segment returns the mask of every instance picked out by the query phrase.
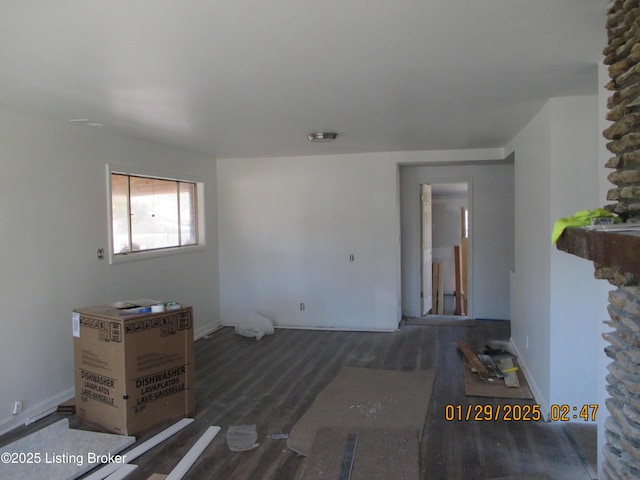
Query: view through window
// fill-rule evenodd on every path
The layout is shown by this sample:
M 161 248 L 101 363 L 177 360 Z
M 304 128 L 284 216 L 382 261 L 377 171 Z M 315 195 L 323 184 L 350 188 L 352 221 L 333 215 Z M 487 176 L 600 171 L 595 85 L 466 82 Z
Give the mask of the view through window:
M 195 245 L 198 243 L 197 227 L 197 185 L 192 182 L 165 179 L 118 173 L 111 173 L 111 196 L 113 251 L 114 255 L 120 255 L 144 251 L 166 249 Z

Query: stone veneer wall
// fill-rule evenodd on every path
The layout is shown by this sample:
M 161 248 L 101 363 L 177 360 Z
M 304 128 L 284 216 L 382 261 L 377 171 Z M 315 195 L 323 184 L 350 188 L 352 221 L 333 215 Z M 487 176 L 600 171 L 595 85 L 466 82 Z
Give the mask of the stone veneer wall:
M 607 200 L 615 202 L 604 207 L 619 215 L 625 222 L 640 223 L 640 0 L 614 0 L 607 8 L 607 24 L 608 44 L 604 51 L 605 63 L 608 67 L 611 80 L 606 87 L 614 93 L 609 98 L 607 119 L 614 123 L 602 133 L 608 141 L 606 148 L 615 155 L 607 162 L 607 167 L 616 170 L 607 177 L 616 186 L 607 193 Z M 603 448 L 604 462 L 602 469 L 606 479 L 640 479 L 640 276 L 617 269 L 606 268 L 596 265 L 596 277 L 605 278 L 618 288 L 610 293 L 608 310 L 611 319 L 608 323 L 613 330 L 603 336 L 610 344 L 604 351 L 614 361 L 608 365 L 607 390 L 611 397 L 607 400 L 606 405 L 610 414 L 605 423 L 606 444 Z
M 608 44 L 604 51 L 604 63 L 609 66 L 610 81 L 607 88 L 615 93 L 609 98 L 607 119 L 614 122 L 603 134 L 609 141 L 607 147 L 614 155 L 605 166 L 617 169 L 607 177 L 617 186 L 608 192 L 607 199 L 617 202 L 605 207 L 617 214 L 626 221 L 640 222 L 640 20 L 638 0 L 616 0 L 609 6 L 607 22 Z

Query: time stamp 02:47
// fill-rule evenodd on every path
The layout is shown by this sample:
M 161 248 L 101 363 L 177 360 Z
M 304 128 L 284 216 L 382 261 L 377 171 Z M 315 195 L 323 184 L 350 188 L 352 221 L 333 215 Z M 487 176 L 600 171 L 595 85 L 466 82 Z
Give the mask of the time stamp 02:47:
M 538 421 L 543 419 L 539 404 L 470 404 L 466 405 L 456 404 L 446 404 L 445 409 L 445 421 Z M 575 406 L 564 404 L 551 404 L 549 415 L 549 421 L 562 421 L 581 420 L 595 422 L 598 409 L 598 404 L 586 404 Z

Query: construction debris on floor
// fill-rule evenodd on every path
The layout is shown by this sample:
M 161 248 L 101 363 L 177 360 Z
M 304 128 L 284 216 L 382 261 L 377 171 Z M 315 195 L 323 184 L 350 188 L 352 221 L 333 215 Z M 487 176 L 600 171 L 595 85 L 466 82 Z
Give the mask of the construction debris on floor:
M 493 348 L 486 344 L 484 353 L 477 353 L 465 340 L 459 340 L 458 347 L 463 354 L 465 395 L 474 396 L 519 399 L 534 399 L 525 377 L 518 365 L 516 356 L 506 350 Z
M 257 313 L 253 313 L 243 320 L 237 325 L 235 327 L 235 333 L 247 337 L 254 337 L 258 342 L 264 335 L 271 335 L 275 332 L 273 321 L 269 318 Z
M 231 451 L 238 452 L 251 450 L 258 447 L 257 439 L 258 437 L 255 423 L 248 425 L 232 425 L 228 427 L 226 438 L 227 445 Z

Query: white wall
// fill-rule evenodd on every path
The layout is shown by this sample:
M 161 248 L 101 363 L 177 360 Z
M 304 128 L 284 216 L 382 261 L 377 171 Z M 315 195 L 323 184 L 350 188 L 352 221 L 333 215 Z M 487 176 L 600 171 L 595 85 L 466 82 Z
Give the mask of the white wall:
M 502 163 L 477 165 L 429 165 L 401 167 L 402 217 L 402 313 L 409 317 L 420 316 L 420 207 L 418 202 L 421 183 L 447 183 L 467 179 L 469 183 L 469 208 L 471 212 L 471 233 L 469 259 L 471 263 L 470 292 L 473 317 L 477 318 L 510 319 L 510 300 L 509 273 L 513 268 L 514 239 L 513 235 L 514 195 L 514 165 Z M 459 233 L 459 213 L 455 226 Z
M 375 330 L 395 330 L 400 319 L 400 222 L 398 164 L 503 158 L 503 149 L 472 151 L 402 152 L 327 156 L 218 160 L 218 181 L 220 285 L 221 318 L 224 324 L 236 324 L 253 311 L 272 317 L 278 326 Z M 355 255 L 355 262 L 349 262 L 349 254 Z M 305 304 L 305 311 L 300 311 L 300 302 Z
M 599 331 L 600 327 L 597 313 L 598 295 L 598 282 L 593 279 L 593 267 L 591 263 L 559 251 L 550 244 L 550 233 L 556 218 L 570 216 L 578 210 L 595 208 L 602 205 L 598 188 L 598 105 L 596 96 L 552 98 L 507 147 L 515 153 L 516 230 L 515 275 L 513 288 L 512 341 L 529 376 L 537 400 L 547 410 L 551 404 L 581 405 L 585 403 L 597 403 Z
M 399 249 L 395 165 L 376 159 L 369 161 L 357 155 L 339 157 L 322 157 L 218 160 L 220 237 L 221 317 L 225 324 L 237 323 L 253 311 L 266 315 L 282 326 L 328 327 L 394 330 L 398 322 L 398 267 L 396 257 Z M 351 254 L 355 255 L 355 262 L 348 261 Z M 305 310 L 300 309 L 300 303 L 305 303 Z
M 0 301 L 2 305 L 0 345 L 2 372 L 0 394 L 0 432 L 5 431 L 73 396 L 73 360 L 71 326 L 71 313 L 73 308 L 132 298 L 174 299 L 194 307 L 196 332 L 204 332 L 219 323 L 218 296 L 216 197 L 216 179 L 215 162 L 202 156 L 110 134 L 106 130 L 46 120 L 0 110 L 0 243 L 3 247 L 0 253 Z M 96 257 L 97 248 L 107 248 L 107 208 L 105 167 L 109 163 L 196 177 L 205 181 L 207 248 L 198 252 L 113 265 Z M 13 400 L 23 400 L 25 412 L 21 415 L 11 416 Z
M 546 105 L 515 138 L 510 146 L 515 152 L 515 273 L 512 288 L 512 305 L 511 328 L 512 341 L 524 356 L 520 361 L 527 364 L 529 380 L 538 401 L 548 404 L 550 395 L 550 328 L 549 323 L 550 311 L 550 252 L 552 247 L 549 243 L 550 179 L 550 108 Z
M 550 318 L 551 362 L 553 374 L 551 378 L 551 403 L 575 405 L 586 403 L 597 403 L 598 365 L 596 352 L 600 343 L 599 334 L 601 318 L 597 314 L 600 282 L 594 278 L 594 266 L 591 262 L 552 248 L 551 253 L 551 287 Z M 597 96 L 551 99 L 551 198 L 549 226 L 559 217 L 571 215 L 580 210 L 601 207 L 603 203 L 598 191 L 598 107 Z M 581 349 L 566 348 L 569 342 Z M 575 383 L 566 379 L 578 379 Z M 589 353 L 581 353 L 583 348 Z

